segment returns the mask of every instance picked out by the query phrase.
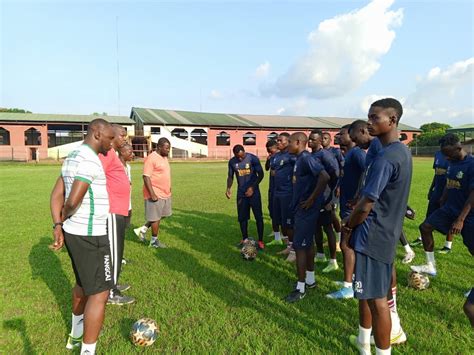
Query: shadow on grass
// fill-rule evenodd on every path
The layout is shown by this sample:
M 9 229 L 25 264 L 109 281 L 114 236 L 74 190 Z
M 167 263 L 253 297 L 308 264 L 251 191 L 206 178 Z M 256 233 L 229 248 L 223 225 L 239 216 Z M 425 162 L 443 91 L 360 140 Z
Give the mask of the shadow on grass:
M 35 352 L 33 348 L 29 337 L 27 332 L 26 325 L 26 324 L 23 318 L 14 318 L 12 319 L 3 321 L 3 326 L 4 328 L 9 330 L 18 331 L 22 339 L 23 343 L 23 353 L 26 354 L 35 354 Z
M 62 267 L 61 262 L 57 255 L 47 247 L 51 242 L 51 238 L 47 237 L 42 237 L 39 242 L 32 247 L 29 256 L 29 261 L 33 278 L 38 278 L 42 280 L 50 290 L 54 297 L 62 316 L 66 333 L 69 332 L 71 312 L 71 291 L 72 287 L 68 278 Z

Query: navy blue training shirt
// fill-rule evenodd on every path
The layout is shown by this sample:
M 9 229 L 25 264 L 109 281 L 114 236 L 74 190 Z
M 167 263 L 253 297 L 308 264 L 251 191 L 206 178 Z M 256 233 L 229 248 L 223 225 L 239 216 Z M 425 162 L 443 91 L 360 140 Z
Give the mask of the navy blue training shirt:
M 332 146 L 325 149 L 332 153 L 336 160 L 338 164 L 339 169 L 342 170 L 344 163 L 344 157 L 340 148 L 333 147 Z
M 361 197 L 366 197 L 375 202 L 371 211 L 365 221 L 353 229 L 351 240 L 351 245 L 356 251 L 382 262 L 389 264 L 393 263 L 397 244 L 401 234 L 410 189 L 412 173 L 412 158 L 408 149 L 403 143 L 396 141 L 384 147 L 374 159 L 367 172 L 364 186 L 361 192 Z
M 446 185 L 447 193 L 447 199 L 442 208 L 447 209 L 455 215 L 459 215 L 465 204 L 471 191 L 474 189 L 474 157 L 468 154 L 463 160 L 455 161 L 450 161 L 449 164 L 446 175 L 447 179 Z M 471 210 L 468 216 L 470 218 L 474 218 L 474 210 Z
M 366 168 L 370 165 L 373 160 L 382 149 L 383 147 L 380 141 L 376 136 L 371 142 L 367 151 L 366 158 L 366 162 L 365 164 Z
M 330 202 L 332 198 L 332 193 L 337 186 L 340 173 L 339 166 L 338 162 L 334 155 L 327 149 L 321 149 L 311 154 L 324 168 L 330 177 L 330 182 L 329 180 L 327 191 L 325 191 L 325 200 L 324 205 Z
M 323 166 L 307 151 L 305 150 L 297 156 L 297 159 L 295 163 L 292 180 L 293 184 L 293 193 L 291 207 L 294 213 L 299 209 L 300 203 L 306 200 L 310 197 L 316 186 L 319 174 L 324 170 Z M 323 199 L 323 194 L 322 194 L 316 198 L 315 204 L 307 211 L 313 211 L 321 206 Z
M 256 183 L 258 178 L 256 172 L 263 173 L 263 170 L 259 159 L 254 155 L 250 153 L 246 153 L 245 157 L 241 162 L 238 158 L 234 157 L 229 160 L 228 167 L 228 177 L 232 178 L 234 173 L 236 175 L 238 186 L 237 197 L 243 197 L 246 191 L 250 186 L 254 186 L 254 193 L 259 192 L 259 187 Z
M 273 194 L 274 190 L 274 182 L 275 178 L 273 173 L 274 171 L 274 162 L 276 154 L 273 154 L 275 155 L 269 157 L 269 193 L 272 194 Z
M 279 197 L 284 196 L 292 195 L 293 191 L 293 182 L 292 184 L 293 171 L 296 160 L 296 155 L 291 154 L 287 151 L 283 151 L 276 154 L 274 159 L 275 185 L 274 194 Z
M 366 152 L 357 146 L 352 148 L 346 153 L 342 176 L 341 176 L 339 185 L 340 187 L 340 208 L 343 215 L 348 210 L 347 203 L 356 197 L 365 168 Z
M 440 151 L 436 151 L 434 158 L 433 167 L 435 174 L 434 179 L 434 183 L 429 195 L 430 195 L 430 200 L 437 201 L 441 199 L 444 189 L 446 186 L 446 174 L 449 164 L 448 160 L 445 157 Z

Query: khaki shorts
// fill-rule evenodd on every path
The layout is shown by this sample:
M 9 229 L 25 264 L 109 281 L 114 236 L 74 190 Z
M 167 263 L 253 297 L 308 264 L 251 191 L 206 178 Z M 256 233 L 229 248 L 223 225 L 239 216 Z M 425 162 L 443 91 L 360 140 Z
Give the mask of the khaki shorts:
M 156 201 L 152 201 L 151 199 L 145 200 L 145 216 L 147 221 L 152 222 L 161 220 L 163 218 L 168 217 L 172 215 L 172 202 L 171 197 L 167 199 L 159 199 Z

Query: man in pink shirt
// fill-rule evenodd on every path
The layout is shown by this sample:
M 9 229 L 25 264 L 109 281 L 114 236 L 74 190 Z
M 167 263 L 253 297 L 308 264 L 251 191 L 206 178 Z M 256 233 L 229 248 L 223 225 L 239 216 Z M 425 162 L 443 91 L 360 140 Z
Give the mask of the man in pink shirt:
M 99 158 L 102 164 L 106 177 L 106 186 L 109 197 L 109 203 L 110 207 L 108 219 L 107 230 L 109 238 L 111 253 L 111 258 L 113 269 L 112 271 L 114 286 L 110 291 L 108 303 L 119 305 L 134 303 L 135 299 L 128 296 L 122 295 L 121 291 L 127 290 L 130 286 L 128 285 L 119 285 L 118 280 L 120 275 L 124 250 L 124 244 L 127 218 L 129 213 L 130 199 L 130 182 L 124 167 L 117 153 L 120 148 L 126 143 L 127 133 L 125 129 L 121 126 L 116 124 L 112 124 L 115 136 L 112 142 L 112 148 L 107 155 L 99 154 Z
M 147 223 L 144 226 L 134 229 L 135 234 L 144 242 L 147 230 L 151 225 L 152 231 L 152 238 L 149 246 L 155 248 L 166 248 L 166 245 L 158 240 L 158 235 L 161 218 L 170 217 L 172 213 L 171 206 L 171 180 L 170 167 L 168 157 L 171 147 L 168 138 L 159 138 L 156 151 L 152 152 L 146 159 L 144 163 L 143 174 L 144 185 L 143 189 L 143 193 L 145 201 L 145 214 Z

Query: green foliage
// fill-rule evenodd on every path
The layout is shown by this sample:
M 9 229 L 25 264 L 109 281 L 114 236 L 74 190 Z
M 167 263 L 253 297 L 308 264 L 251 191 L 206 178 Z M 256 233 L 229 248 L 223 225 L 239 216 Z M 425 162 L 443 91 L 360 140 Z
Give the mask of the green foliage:
M 422 133 L 416 137 L 417 138 L 408 144 L 411 146 L 417 145 L 421 147 L 428 146 L 439 146 L 439 141 L 446 133 L 446 129 L 451 128 L 451 126 L 447 124 L 435 122 L 431 122 L 433 123 L 428 123 L 420 126 Z
M 19 113 L 32 113 L 31 111 L 23 110 L 25 109 L 11 108 L 4 108 L 0 107 L 0 112 L 4 112 Z
M 439 131 L 447 131 L 445 130 L 452 127 L 448 124 L 441 123 L 435 122 L 431 122 L 433 123 L 429 123 L 421 125 L 420 128 L 423 132 L 424 133 L 434 132 Z
M 93 112 L 92 115 L 95 116 L 108 116 L 108 113 L 106 112 L 99 113 L 97 112 Z
M 243 261 L 235 244 L 241 239 L 235 209 L 235 185 L 231 201 L 224 196 L 227 167 L 225 163 L 172 163 L 173 215 L 161 223 L 160 237 L 169 249 L 153 250 L 140 243 L 131 229 L 126 233 L 125 258 L 131 262 L 123 267 L 121 282 L 133 286 L 126 293 L 138 299 L 135 304 L 121 307 L 107 306 L 105 322 L 97 347 L 98 354 L 168 353 L 271 353 L 356 354 L 349 344 L 348 336 L 358 332 L 358 309 L 356 300 L 335 301 L 324 296 L 335 289 L 334 280 L 342 280 L 342 269 L 330 274 L 323 274 L 321 264 L 316 267 L 317 288 L 309 291 L 305 299 L 295 304 L 286 304 L 282 299 L 295 285 L 295 268 L 276 253 L 281 249 L 273 246 L 259 253 L 255 261 Z M 0 184 L 2 192 L 0 242 L 2 253 L 0 260 L 0 354 L 63 354 L 71 319 L 71 288 L 74 282 L 74 276 L 66 250 L 55 253 L 47 247 L 52 242 L 49 208 L 50 191 L 60 171 L 60 165 L 30 165 L 9 163 L 0 165 Z M 409 341 L 405 345 L 394 347 L 394 353 L 412 354 L 433 353 L 465 354 L 472 353 L 472 330 L 462 310 L 465 292 L 472 287 L 472 260 L 460 238 L 456 237 L 450 255 L 436 255 L 439 276 L 431 279 L 430 288 L 424 291 L 415 291 L 407 287 L 408 266 L 402 264 L 403 248 L 399 247 L 395 264 L 398 274 L 398 310 Z M 427 203 L 426 196 L 432 177 L 432 159 L 415 159 L 410 205 L 418 212 L 415 222 L 406 220 L 405 230 L 410 240 L 419 235 L 418 226 L 423 220 Z M 132 345 L 128 337 L 132 324 L 142 316 L 156 319 L 161 330 L 158 339 L 152 347 L 141 350 Z M 142 164 L 133 164 L 132 229 L 144 223 L 144 210 L 142 194 Z M 267 205 L 268 177 L 262 183 L 263 206 Z M 426 261 L 422 249 L 418 247 L 415 264 Z M 436 247 L 443 246 L 444 237 L 436 234 Z M 271 229 L 267 211 L 265 211 L 266 235 Z M 250 235 L 256 237 L 255 223 L 250 221 Z M 342 255 L 338 253 L 338 262 L 342 267 Z

